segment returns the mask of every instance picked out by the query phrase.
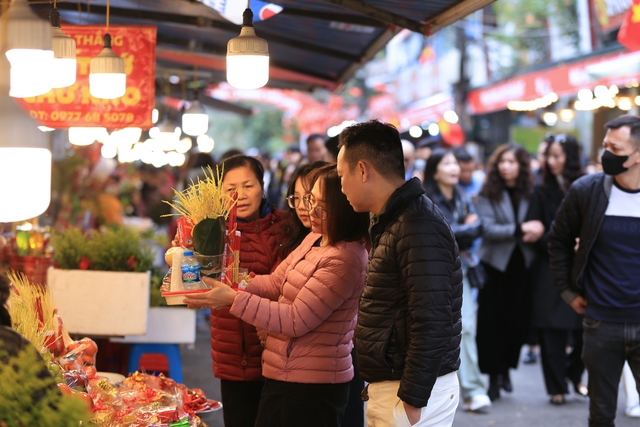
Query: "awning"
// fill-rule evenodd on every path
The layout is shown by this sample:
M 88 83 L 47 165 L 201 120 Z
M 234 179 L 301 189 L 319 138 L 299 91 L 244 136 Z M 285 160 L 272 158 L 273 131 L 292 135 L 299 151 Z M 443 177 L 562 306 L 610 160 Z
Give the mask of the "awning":
M 429 35 L 477 10 L 486 6 L 496 0 L 437 0 L 425 1 L 403 0 L 273 0 L 272 3 L 282 6 L 283 10 L 271 18 L 254 24 L 258 36 L 268 40 L 272 75 L 268 86 L 308 90 L 319 87 L 335 90 L 350 78 L 402 28 Z M 225 81 L 225 57 L 227 41 L 239 35 L 240 27 L 228 21 L 213 9 L 199 2 L 179 0 L 110 0 L 110 25 L 157 25 L 157 67 L 159 71 L 181 69 L 191 71 L 195 65 L 210 72 L 210 83 Z M 65 22 L 75 24 L 105 24 L 106 0 L 99 0 L 88 2 L 72 0 L 58 0 L 57 5 Z M 52 7 L 48 2 L 32 1 L 32 6 L 45 18 Z
M 510 101 L 533 101 L 554 94 L 559 97 L 566 96 L 575 96 L 580 89 L 585 88 L 592 89 L 597 85 L 602 84 L 608 86 L 612 84 L 621 85 L 636 83 L 640 80 L 640 53 L 631 53 L 623 51 L 597 55 L 570 62 L 560 62 L 552 65 L 548 68 L 531 72 L 504 80 L 498 83 L 470 91 L 468 97 L 468 108 L 472 115 L 484 114 L 507 109 Z

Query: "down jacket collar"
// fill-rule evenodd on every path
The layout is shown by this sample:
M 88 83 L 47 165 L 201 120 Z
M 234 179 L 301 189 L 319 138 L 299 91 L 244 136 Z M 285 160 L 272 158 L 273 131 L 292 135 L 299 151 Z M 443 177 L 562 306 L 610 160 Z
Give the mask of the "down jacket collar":
M 379 223 L 383 223 L 389 219 L 394 217 L 396 211 L 404 207 L 408 203 L 425 193 L 423 186 L 418 178 L 414 177 L 393 192 L 377 216 L 372 214 L 371 228 L 372 228 Z

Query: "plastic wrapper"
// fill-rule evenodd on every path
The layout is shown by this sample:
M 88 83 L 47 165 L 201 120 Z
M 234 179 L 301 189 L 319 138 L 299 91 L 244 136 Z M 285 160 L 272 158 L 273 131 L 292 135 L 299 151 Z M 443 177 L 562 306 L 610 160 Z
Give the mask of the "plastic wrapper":
M 145 373 L 136 372 L 117 384 L 112 384 L 105 380 L 93 380 L 89 382 L 89 393 L 94 402 L 94 415 L 91 421 L 99 427 L 113 427 L 117 426 L 138 427 L 183 426 L 196 427 L 200 426 L 200 420 L 194 412 L 214 402 L 207 399 L 201 389 L 190 390 L 184 385 L 162 375 L 158 376 L 149 375 Z

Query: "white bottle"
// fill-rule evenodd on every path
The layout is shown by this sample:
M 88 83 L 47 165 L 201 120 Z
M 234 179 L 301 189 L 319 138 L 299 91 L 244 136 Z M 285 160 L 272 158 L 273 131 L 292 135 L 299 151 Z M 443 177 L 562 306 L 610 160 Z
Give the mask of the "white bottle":
M 185 290 L 192 290 L 199 289 L 200 285 L 200 265 L 196 259 L 194 255 L 193 251 L 185 251 L 180 267 L 182 272 L 182 277 L 183 285 Z

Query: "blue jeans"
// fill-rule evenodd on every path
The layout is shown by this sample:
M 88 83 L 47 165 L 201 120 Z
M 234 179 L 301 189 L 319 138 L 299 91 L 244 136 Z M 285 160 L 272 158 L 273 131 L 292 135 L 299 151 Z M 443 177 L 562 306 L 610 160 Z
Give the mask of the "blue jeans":
M 478 359 L 476 341 L 476 305 L 473 297 L 472 290 L 467 277 L 467 266 L 465 262 L 463 265 L 463 300 L 461 312 L 462 322 L 462 332 L 460 348 L 460 367 L 458 371 L 458 377 L 460 385 L 461 396 L 463 400 L 469 399 L 475 395 L 486 394 L 485 387 L 482 379 L 482 375 L 478 366 Z
M 610 323 L 597 320 L 585 316 L 583 321 L 584 335 L 583 360 L 589 375 L 589 427 L 613 427 L 617 407 L 618 387 L 625 360 L 627 360 L 636 380 L 636 387 L 640 387 L 640 323 Z

